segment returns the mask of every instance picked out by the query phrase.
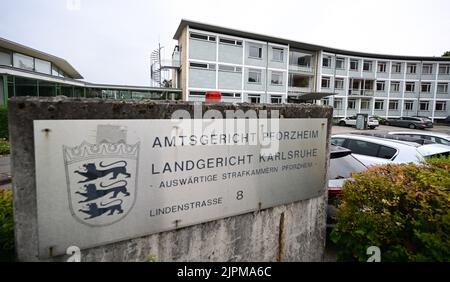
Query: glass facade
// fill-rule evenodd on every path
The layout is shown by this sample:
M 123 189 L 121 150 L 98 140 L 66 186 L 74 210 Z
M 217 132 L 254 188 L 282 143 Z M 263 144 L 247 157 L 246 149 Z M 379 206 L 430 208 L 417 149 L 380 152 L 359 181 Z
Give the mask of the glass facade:
M 10 75 L 0 76 L 0 106 L 6 103 L 7 97 L 20 96 L 29 96 L 50 97 L 62 95 L 67 97 L 80 98 L 122 99 L 136 99 L 165 100 L 181 100 L 182 96 L 181 91 L 167 91 L 166 89 L 156 90 L 136 90 L 110 89 L 94 87 L 82 87 L 59 83 L 33 79 Z
M 17 53 L 14 53 L 13 56 L 13 65 L 14 67 L 32 71 L 34 70 L 34 60 L 32 57 Z

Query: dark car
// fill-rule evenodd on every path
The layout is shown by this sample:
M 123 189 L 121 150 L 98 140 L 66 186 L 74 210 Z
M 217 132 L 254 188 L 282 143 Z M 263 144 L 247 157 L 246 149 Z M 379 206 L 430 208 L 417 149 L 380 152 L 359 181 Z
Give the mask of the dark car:
M 450 116 L 447 116 L 445 120 L 445 121 L 449 127 L 450 125 Z
M 385 121 L 385 125 L 388 125 L 401 127 L 405 127 L 413 129 L 417 128 L 420 129 L 431 128 L 433 127 L 433 123 L 430 119 L 421 117 L 401 117 L 399 118 L 389 118 Z

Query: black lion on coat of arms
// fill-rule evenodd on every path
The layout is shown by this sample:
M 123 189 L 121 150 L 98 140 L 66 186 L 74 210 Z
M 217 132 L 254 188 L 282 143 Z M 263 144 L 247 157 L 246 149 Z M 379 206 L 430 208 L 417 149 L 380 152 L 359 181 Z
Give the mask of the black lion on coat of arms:
M 116 198 L 120 192 L 126 196 L 129 196 L 130 194 L 127 190 L 127 186 L 126 188 L 127 182 L 124 180 L 120 180 L 118 181 L 104 186 L 103 183 L 100 183 L 100 187 L 105 188 L 113 186 L 119 183 L 123 184 L 120 186 L 110 188 L 106 189 L 97 189 L 97 186 L 94 184 L 90 184 L 84 185 L 84 192 L 77 191 L 75 193 L 85 197 L 85 200 L 77 202 L 82 203 L 92 201 L 103 197 L 111 193 L 113 195 L 109 198 Z
M 100 204 L 101 207 L 98 207 L 97 203 L 91 203 L 87 204 L 87 210 L 81 209 L 78 210 L 89 215 L 89 217 L 85 218 L 85 220 L 94 218 L 102 215 L 108 212 L 109 212 L 108 215 L 113 215 L 116 210 L 118 214 L 122 214 L 123 212 L 122 206 L 123 201 L 119 199 L 117 199 L 105 204 L 101 203 Z M 110 204 L 114 202 L 121 202 L 119 203 L 114 205 L 108 206 Z
M 101 168 L 106 168 L 108 169 L 100 170 L 97 168 L 95 163 L 88 163 L 83 165 L 86 171 L 81 171 L 77 170 L 73 172 L 85 177 L 85 179 L 77 182 L 79 183 L 83 183 L 95 180 L 99 178 L 102 178 L 112 173 L 112 177 L 109 179 L 116 179 L 119 174 L 124 174 L 128 179 L 131 175 L 126 170 L 127 165 L 127 161 L 118 161 L 104 166 L 102 161 L 99 165 Z M 115 165 L 119 163 L 123 163 L 123 166 L 109 167 Z

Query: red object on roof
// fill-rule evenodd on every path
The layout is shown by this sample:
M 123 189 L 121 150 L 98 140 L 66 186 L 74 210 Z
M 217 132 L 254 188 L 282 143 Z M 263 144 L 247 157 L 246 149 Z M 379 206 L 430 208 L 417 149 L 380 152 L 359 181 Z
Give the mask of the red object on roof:
M 220 102 L 221 100 L 221 92 L 219 91 L 207 91 L 205 97 L 205 101 L 208 102 Z

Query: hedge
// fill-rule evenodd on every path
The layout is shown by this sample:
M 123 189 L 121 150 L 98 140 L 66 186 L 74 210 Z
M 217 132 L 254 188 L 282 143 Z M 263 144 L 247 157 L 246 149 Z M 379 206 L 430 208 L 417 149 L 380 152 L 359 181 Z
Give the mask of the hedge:
M 331 234 L 331 240 L 336 244 L 338 261 L 367 261 L 368 256 L 366 252 L 368 247 L 373 246 L 379 247 L 381 251 L 381 261 L 450 261 L 450 156 L 438 159 L 429 159 L 426 164 L 419 165 L 409 164 L 374 166 L 363 172 L 354 174 L 352 178 L 344 184 L 337 209 L 336 224 Z
M 12 191 L 9 189 L 4 189 L 0 188 L 0 261 L 4 261 L 13 260 L 14 256 L 14 235 L 13 218 L 12 195 Z

